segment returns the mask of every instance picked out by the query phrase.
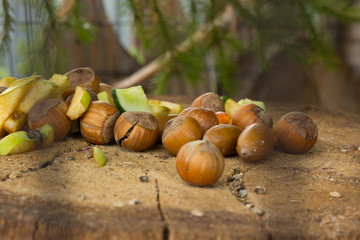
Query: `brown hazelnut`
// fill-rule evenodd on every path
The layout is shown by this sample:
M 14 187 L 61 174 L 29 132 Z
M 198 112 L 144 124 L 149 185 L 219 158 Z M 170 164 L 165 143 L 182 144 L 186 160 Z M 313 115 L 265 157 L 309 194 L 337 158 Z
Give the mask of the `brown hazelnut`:
M 191 184 L 199 186 L 207 186 L 215 183 L 221 176 L 223 172 L 225 163 L 222 155 L 220 151 L 210 142 L 206 140 L 199 140 L 190 142 L 182 146 L 177 155 L 176 160 L 176 168 L 181 178 L 185 181 Z
M 114 131 L 114 136 L 117 143 L 121 146 L 129 150 L 138 151 L 143 151 L 151 147 L 155 144 L 158 137 L 158 132 L 159 130 L 157 121 L 155 117 L 151 113 L 143 112 L 123 112 L 117 120 L 115 124 Z
M 176 156 L 180 148 L 185 144 L 191 141 L 200 140 L 202 136 L 201 126 L 193 117 L 185 116 L 179 116 L 170 120 L 169 120 L 165 126 L 164 131 L 162 137 L 162 142 L 165 149 L 172 154 Z
M 273 127 L 273 123 L 272 119 L 262 108 L 255 104 L 251 103 L 242 106 L 236 111 L 234 116 L 232 120 L 232 124 L 239 127 L 243 130 L 248 126 L 254 123 L 262 123 L 267 125 L 271 128 Z
M 318 132 L 317 127 L 315 123 L 310 117 L 305 114 L 301 112 L 290 112 L 283 115 L 279 120 L 275 126 L 274 130 L 277 142 L 277 146 L 283 151 L 291 153 L 301 153 L 307 151 L 313 147 L 317 140 Z
M 178 115 L 181 116 L 188 116 L 192 117 L 196 119 L 200 125 L 202 130 L 202 134 L 203 134 L 210 128 L 214 126 L 219 124 L 219 121 L 214 111 L 209 109 L 196 107 L 189 107 L 185 109 Z
M 220 124 L 222 125 L 217 125 L 211 128 L 204 134 L 203 139 L 203 140 L 207 140 L 214 144 L 220 151 L 224 156 L 228 156 L 235 155 L 236 153 L 236 146 L 238 138 L 241 132 L 240 128 L 236 126 L 228 124 Z
M 66 103 L 60 99 L 56 98 L 50 98 L 41 101 L 35 104 L 31 109 L 28 116 L 28 125 L 30 129 L 34 130 L 38 129 L 47 123 L 54 129 L 55 135 L 55 140 L 62 140 L 69 132 L 71 125 L 71 121 L 66 115 L 68 108 Z
M 80 67 L 82 68 L 77 68 L 70 71 L 63 75 L 67 76 L 70 82 L 70 86 L 63 93 L 63 97 L 66 98 L 75 92 L 75 88 L 78 86 L 81 86 L 85 88 L 90 88 L 96 95 L 99 91 L 100 86 L 100 82 L 97 76 L 93 70 L 93 69 L 86 67 Z
M 275 136 L 273 130 L 266 125 L 262 123 L 254 123 L 245 128 L 238 138 L 236 150 L 239 156 L 246 161 L 253 162 L 261 160 L 267 157 L 271 152 L 275 144 Z
M 166 123 L 170 120 L 178 116 L 177 114 L 169 114 L 165 116 L 161 116 L 156 118 L 158 122 L 159 128 L 159 134 L 158 141 L 156 142 L 161 143 L 161 139 Z
M 224 111 L 224 105 L 222 100 L 218 94 L 212 92 L 208 92 L 201 95 L 196 98 L 191 105 L 191 107 L 209 108 L 215 112 Z
M 94 101 L 90 103 L 89 107 L 85 113 L 81 116 L 80 123 L 80 130 L 83 137 L 87 142 L 95 144 L 107 144 L 114 140 L 114 125 L 120 114 L 120 113 L 116 107 L 108 103 L 100 101 Z

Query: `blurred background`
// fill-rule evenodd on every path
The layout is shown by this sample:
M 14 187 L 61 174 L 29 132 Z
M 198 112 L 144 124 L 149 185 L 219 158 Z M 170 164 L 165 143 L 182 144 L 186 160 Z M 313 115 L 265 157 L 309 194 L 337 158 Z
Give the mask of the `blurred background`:
M 24 77 L 36 72 L 48 78 L 55 73 L 64 73 L 78 67 L 91 67 L 102 81 L 119 88 L 142 85 L 147 93 L 162 95 L 186 95 L 192 97 L 211 91 L 239 100 L 244 97 L 267 102 L 278 102 L 311 104 L 360 114 L 360 0 L 192 0 L 1 0 L 0 5 L 0 78 L 6 76 Z

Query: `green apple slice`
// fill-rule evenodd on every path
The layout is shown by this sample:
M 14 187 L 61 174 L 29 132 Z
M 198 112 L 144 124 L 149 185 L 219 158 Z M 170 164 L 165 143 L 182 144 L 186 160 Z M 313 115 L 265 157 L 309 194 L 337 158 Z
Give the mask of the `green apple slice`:
M 10 85 L 10 87 L 0 94 L 0 137 L 4 136 L 6 131 L 5 132 L 4 124 L 5 122 L 15 110 L 19 103 L 23 98 L 28 90 L 32 85 L 35 82 L 33 81 L 37 78 L 29 77 L 31 78 L 26 78 L 19 82 L 15 85 Z
M 55 140 L 55 133 L 54 129 L 50 124 L 46 123 L 41 127 L 37 130 L 41 133 L 41 146 L 46 146 L 54 142 Z
M 97 97 L 99 101 L 103 101 L 111 104 L 114 106 L 115 106 L 114 101 L 112 95 L 110 95 L 107 91 L 103 91 L 99 93 L 98 92 Z
M 115 106 L 119 109 L 120 113 L 128 111 L 132 112 L 135 111 L 143 112 L 147 112 L 151 113 L 151 110 L 149 105 L 148 100 L 143 89 L 139 84 L 138 86 L 136 86 L 124 89 L 113 89 L 112 91 L 112 95 L 114 100 Z
M 83 87 L 77 86 L 75 90 L 75 93 L 72 100 L 67 112 L 66 115 L 72 120 L 78 119 L 88 108 L 89 105 L 91 101 L 91 97 L 89 93 Z
M 233 118 L 236 112 L 241 106 L 241 105 L 237 103 L 237 102 L 230 98 L 228 98 L 225 103 L 224 105 L 224 109 L 226 113 L 228 113 L 230 118 Z
M 0 142 L 0 155 L 7 155 L 26 152 L 31 151 L 37 148 L 40 142 L 40 138 L 41 134 L 34 131 L 30 134 L 28 132 L 24 131 L 17 131 L 19 132 L 12 133 L 3 138 Z
M 57 85 L 57 88 L 54 88 L 52 96 L 53 98 L 57 98 L 61 96 L 65 90 L 69 88 L 70 84 L 70 82 L 67 76 L 59 74 L 54 74 L 49 80 L 49 82 L 53 83 Z
M 265 112 L 266 110 L 266 108 L 264 102 L 260 101 L 251 100 L 251 99 L 246 98 L 241 100 L 237 103 L 241 106 L 246 105 L 244 104 L 252 103 L 258 106 L 264 110 Z
M 98 163 L 98 167 L 101 167 L 105 165 L 107 161 L 107 158 L 103 152 L 97 147 L 93 147 L 93 156 L 97 163 Z
M 155 104 L 164 106 L 168 108 L 169 110 L 169 114 L 178 114 L 183 110 L 183 106 L 180 104 L 172 102 L 159 100 L 153 99 L 149 99 L 149 104 Z
M 38 102 L 50 97 L 53 91 L 57 86 L 53 83 L 46 80 L 41 80 L 34 81 L 34 83 L 31 87 L 27 92 L 14 111 L 9 118 L 5 121 L 4 126 L 5 130 L 9 133 L 12 133 L 17 131 L 22 130 L 27 120 L 28 113 L 29 113 L 31 108 Z

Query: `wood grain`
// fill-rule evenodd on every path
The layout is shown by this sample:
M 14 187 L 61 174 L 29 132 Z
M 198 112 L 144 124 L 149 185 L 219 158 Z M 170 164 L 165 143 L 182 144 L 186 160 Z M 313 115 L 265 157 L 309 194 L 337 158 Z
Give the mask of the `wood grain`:
M 175 167 L 175 158 L 158 145 L 147 151 L 141 152 L 126 151 L 113 143 L 106 146 L 99 146 L 110 159 L 103 168 L 98 168 L 92 156 L 92 146 L 84 141 L 78 133 L 46 148 L 23 154 L 0 157 L 0 239 L 268 239 L 360 239 L 360 176 L 360 116 L 347 113 L 330 111 L 312 106 L 308 106 L 267 103 L 268 112 L 275 122 L 285 113 L 291 111 L 302 111 L 312 117 L 319 127 L 319 138 L 313 149 L 303 154 L 291 154 L 283 153 L 275 149 L 268 158 L 257 163 L 247 163 L 235 156 L 225 158 L 225 171 L 219 181 L 212 187 L 194 187 L 183 182 L 177 174 Z M 240 199 L 233 195 L 227 183 L 227 178 L 234 168 L 240 169 L 243 174 L 244 187 L 247 191 L 247 197 Z M 261 194 L 254 191 L 257 186 L 265 187 L 265 193 Z M 329 195 L 335 191 L 340 192 L 343 196 L 338 199 Z M 148 176 L 149 182 L 140 181 L 139 176 Z M 254 209 L 262 210 L 263 214 L 254 214 Z M 180 102 L 184 100 L 180 98 L 166 98 Z

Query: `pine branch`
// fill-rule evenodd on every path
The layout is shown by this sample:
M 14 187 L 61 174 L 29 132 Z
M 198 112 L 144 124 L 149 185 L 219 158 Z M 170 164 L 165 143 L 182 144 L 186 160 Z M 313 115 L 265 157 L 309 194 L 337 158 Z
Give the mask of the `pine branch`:
M 213 23 L 206 24 L 200 28 L 200 30 L 175 47 L 175 51 L 169 51 L 162 55 L 157 58 L 142 68 L 130 76 L 115 83 L 114 86 L 116 88 L 125 88 L 133 86 L 141 83 L 149 79 L 153 76 L 165 66 L 172 58 L 176 57 L 177 52 L 185 52 L 193 46 L 202 43 L 206 38 L 211 31 L 216 27 L 224 27 L 231 22 L 234 17 L 234 12 L 232 6 L 227 6 L 222 14 L 215 19 Z
M 9 50 L 10 44 L 11 39 L 10 34 L 13 30 L 15 21 L 13 17 L 12 16 L 12 9 L 10 5 L 10 0 L 1 0 L 3 10 L 2 15 L 4 16 L 2 16 L 4 20 L 2 26 L 2 31 L 0 35 L 0 62 L 2 62 L 7 51 Z

